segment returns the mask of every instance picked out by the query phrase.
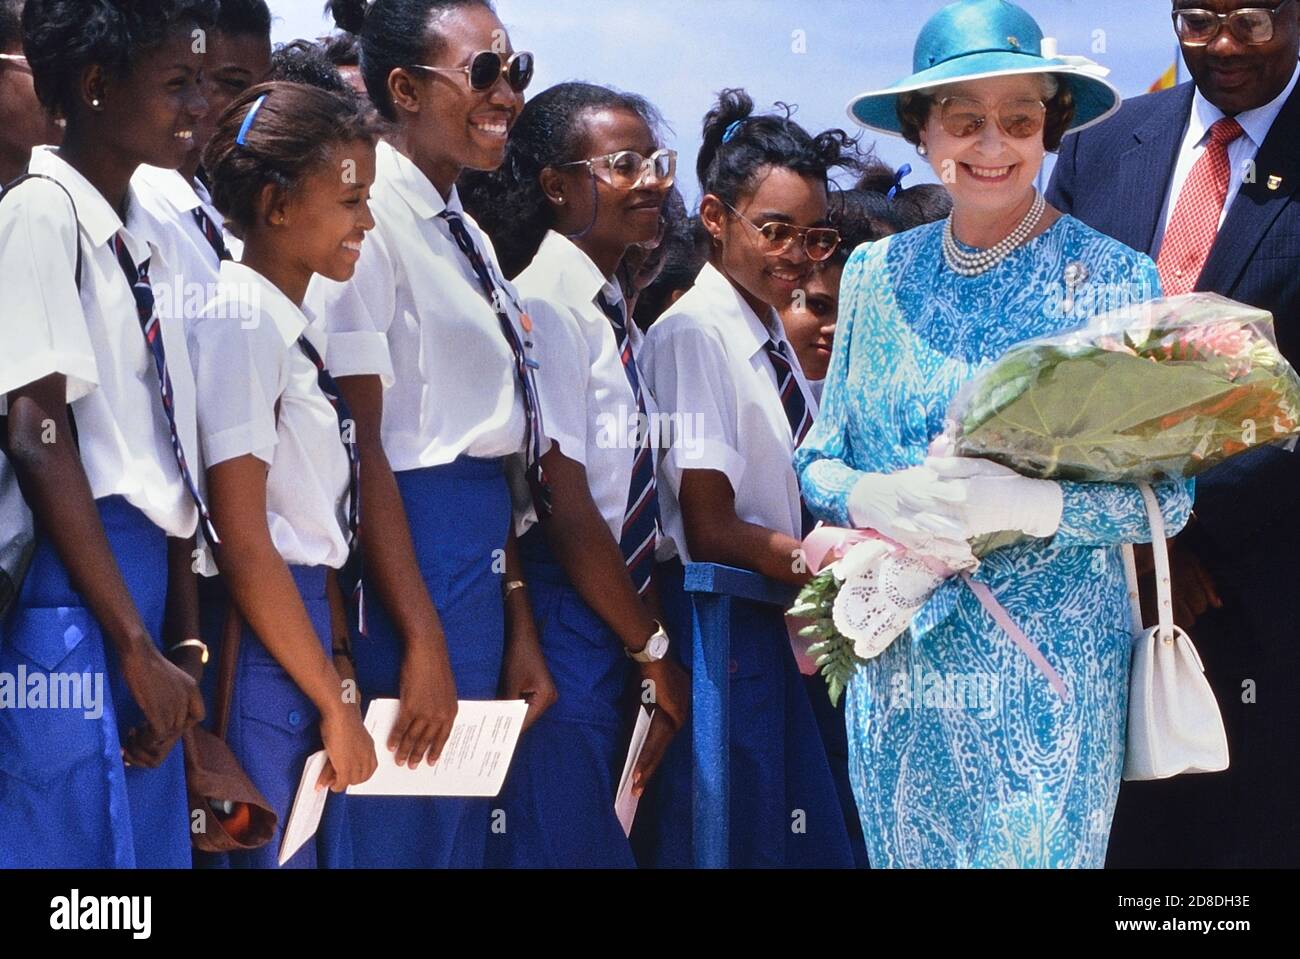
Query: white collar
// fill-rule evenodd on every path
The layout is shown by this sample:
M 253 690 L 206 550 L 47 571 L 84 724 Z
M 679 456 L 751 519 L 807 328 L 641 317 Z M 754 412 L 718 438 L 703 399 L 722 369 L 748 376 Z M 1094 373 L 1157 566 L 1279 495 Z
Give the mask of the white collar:
M 408 206 L 422 219 L 432 219 L 447 210 L 463 217 L 464 211 L 455 185 L 446 201 L 416 164 L 386 141 L 381 141 L 377 147 L 377 177 L 384 184 L 393 188 Z
M 735 339 L 748 359 L 764 349 L 769 339 L 783 345 L 785 337 L 775 311 L 769 307 L 767 324 L 760 318 L 730 281 L 710 263 L 705 263 L 693 287 L 699 289 L 713 301 L 718 309 L 710 313 L 709 318 L 722 327 L 727 336 Z M 793 356 L 793 350 L 785 344 L 786 356 Z
M 207 206 L 214 206 L 211 194 L 206 185 L 196 176 L 192 184 L 193 190 L 198 197 L 201 203 Z
M 618 283 L 602 275 L 590 257 L 571 240 L 552 230 L 548 230 L 530 267 L 536 265 L 540 274 L 548 279 L 557 293 L 560 301 L 567 303 L 594 303 L 598 294 L 602 293 L 611 305 L 619 306 L 625 299 Z
M 137 174 L 147 186 L 155 190 L 169 203 L 181 212 L 189 212 L 200 207 L 203 201 L 194 184 L 188 183 L 180 171 L 143 165 L 137 169 Z
M 1260 107 L 1237 114 L 1236 119 L 1257 150 L 1261 147 L 1278 115 L 1295 88 L 1300 77 L 1300 63 L 1298 63 L 1286 88 L 1270 102 Z M 1199 146 L 1204 140 L 1213 124 L 1226 116 L 1223 111 L 1206 99 L 1197 87 L 1193 99 L 1193 106 L 1189 120 L 1189 131 L 1193 143 Z
M 78 171 L 59 156 L 56 147 L 46 145 L 33 148 L 28 169 L 30 173 L 51 177 L 56 180 L 67 190 L 73 201 L 81 230 L 87 237 L 92 247 L 97 248 L 107 243 L 116 234 L 120 232 L 134 261 L 138 264 L 150 259 L 151 265 L 162 261 L 154 243 L 138 239 L 122 221 L 104 196 Z M 128 185 L 126 202 L 129 219 L 134 219 L 139 207 L 134 189 Z
M 221 285 L 238 289 L 241 299 L 246 299 L 252 293 L 252 305 L 260 312 L 269 315 L 286 346 L 293 345 L 309 326 L 305 315 L 279 288 L 257 271 L 233 260 L 228 260 L 221 263 L 219 277 Z

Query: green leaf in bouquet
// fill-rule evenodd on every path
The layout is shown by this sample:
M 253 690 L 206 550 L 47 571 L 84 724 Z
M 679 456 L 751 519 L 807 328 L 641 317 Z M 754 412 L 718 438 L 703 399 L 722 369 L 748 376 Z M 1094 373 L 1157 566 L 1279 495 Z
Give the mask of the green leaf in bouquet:
M 836 706 L 849 680 L 860 664 L 864 662 L 854 654 L 852 641 L 842 635 L 834 625 L 833 614 L 834 601 L 842 585 L 829 570 L 824 570 L 803 587 L 788 613 L 815 620 L 798 631 L 801 636 L 816 637 L 806 649 L 806 654 L 822 674 L 827 683 L 830 700 Z
M 1176 411 L 1205 404 L 1234 388 L 1228 375 L 1199 365 L 1163 364 L 1122 353 L 1093 349 L 1044 365 L 1038 380 L 974 429 L 965 429 L 956 444 L 961 455 L 986 457 L 1010 466 L 1027 475 L 1049 478 L 1083 480 L 1118 477 L 1162 456 L 1152 445 L 1168 429 L 1167 418 Z M 1172 450 L 1186 437 L 1170 437 Z

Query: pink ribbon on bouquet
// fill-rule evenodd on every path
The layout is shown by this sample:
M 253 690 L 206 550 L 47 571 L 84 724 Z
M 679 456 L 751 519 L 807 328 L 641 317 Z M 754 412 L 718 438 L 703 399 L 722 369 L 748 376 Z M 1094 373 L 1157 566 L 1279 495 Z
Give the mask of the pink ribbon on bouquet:
M 986 611 L 1039 670 L 1062 700 L 1068 702 L 1070 697 L 1067 689 L 1061 677 L 998 601 L 988 586 L 973 579 L 967 571 L 959 574 L 962 580 L 972 592 Z
M 844 557 L 852 546 L 874 539 L 892 542 L 874 531 L 865 529 L 849 529 L 829 526 L 820 523 L 803 539 L 802 546 L 804 556 L 812 573 L 816 574 Z
M 1061 677 L 998 601 L 988 586 L 975 580 L 967 571 L 958 573 L 963 582 L 998 625 L 1039 670 L 1063 701 L 1069 702 L 1069 692 Z M 852 547 L 866 541 L 877 540 L 902 548 L 901 544 L 870 529 L 847 529 L 819 524 L 803 541 L 802 546 L 805 558 L 814 574 L 843 558 Z M 922 560 L 940 575 L 951 576 L 955 570 L 927 557 Z

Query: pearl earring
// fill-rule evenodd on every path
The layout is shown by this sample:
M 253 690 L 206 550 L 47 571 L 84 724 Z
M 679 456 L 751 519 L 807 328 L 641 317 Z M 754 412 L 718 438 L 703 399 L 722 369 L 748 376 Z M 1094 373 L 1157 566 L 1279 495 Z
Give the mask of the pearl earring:
M 917 151 L 920 156 L 924 157 L 928 155 L 928 150 L 924 143 L 917 145 Z
M 100 106 L 100 101 L 97 97 L 92 100 L 92 107 L 97 108 Z

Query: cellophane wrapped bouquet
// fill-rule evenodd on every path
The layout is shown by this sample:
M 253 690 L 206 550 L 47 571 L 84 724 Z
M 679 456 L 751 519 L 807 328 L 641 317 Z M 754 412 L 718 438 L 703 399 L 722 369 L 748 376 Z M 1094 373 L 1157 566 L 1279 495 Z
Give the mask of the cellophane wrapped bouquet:
M 1271 314 L 1214 294 L 1194 293 L 1149 301 L 1096 316 L 1075 331 L 1021 342 L 961 388 L 950 406 L 943 444 L 957 455 L 988 458 L 1033 478 L 1094 482 L 1157 482 L 1191 477 L 1243 451 L 1269 443 L 1293 443 L 1300 432 L 1300 377 L 1277 349 Z M 856 534 L 820 551 L 829 560 L 800 594 L 789 614 L 813 620 L 800 632 L 813 640 L 808 652 L 825 675 L 834 702 L 857 665 L 884 650 L 925 600 L 913 589 L 904 608 L 884 594 L 885 582 L 900 575 L 915 586 L 925 580 L 913 564 L 891 571 L 906 554 L 897 544 L 885 552 L 876 537 L 863 540 Z M 848 607 L 859 608 L 865 595 L 868 606 L 885 607 L 889 626 L 881 630 L 878 616 L 865 631 L 852 623 Z M 977 558 L 1017 538 L 1001 534 L 971 544 Z M 935 589 L 945 574 L 930 567 Z

